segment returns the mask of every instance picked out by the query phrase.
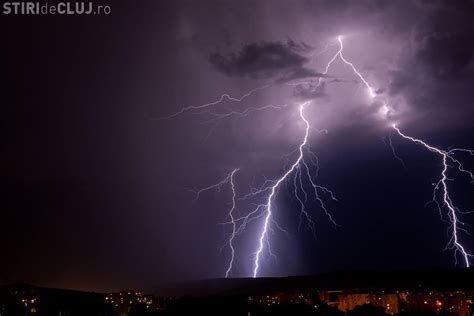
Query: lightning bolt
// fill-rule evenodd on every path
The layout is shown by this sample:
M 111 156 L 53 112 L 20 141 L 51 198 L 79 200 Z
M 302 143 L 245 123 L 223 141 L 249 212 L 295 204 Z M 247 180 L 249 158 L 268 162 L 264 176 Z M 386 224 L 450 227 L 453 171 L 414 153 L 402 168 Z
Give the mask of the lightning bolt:
M 344 48 L 342 40 L 342 36 L 338 36 L 338 38 L 337 39 L 340 45 L 340 49 L 338 52 L 339 57 L 340 57 L 343 62 L 351 67 L 354 72 L 360 79 L 364 84 L 366 86 L 370 96 L 372 98 L 376 97 L 376 92 L 375 94 L 374 90 L 365 79 L 352 63 L 346 60 L 342 53 Z
M 228 278 L 233 265 L 235 253 L 235 249 L 233 243 L 234 240 L 236 235 L 236 224 L 235 219 L 233 213 L 235 211 L 236 207 L 236 190 L 234 182 L 234 174 L 240 169 L 235 169 L 231 172 L 230 177 L 230 181 L 232 193 L 232 205 L 230 210 L 229 211 L 229 216 L 231 220 L 232 226 L 232 232 L 230 237 L 229 238 L 228 243 L 229 247 L 231 250 L 231 257 L 229 262 L 228 267 L 225 273 L 225 278 Z
M 449 193 L 447 184 L 448 178 L 447 173 L 450 166 L 448 162 L 449 161 L 457 164 L 460 171 L 467 174 L 471 177 L 471 181 L 474 180 L 473 174 L 469 171 L 463 168 L 461 162 L 453 157 L 452 154 L 458 151 L 466 151 L 473 154 L 474 150 L 454 149 L 447 151 L 442 150 L 432 146 L 421 140 L 404 134 L 400 130 L 394 123 L 391 127 L 403 138 L 413 142 L 416 144 L 421 145 L 430 151 L 441 156 L 443 168 L 441 173 L 441 177 L 436 184 L 434 190 L 434 200 L 437 204 L 439 208 L 443 206 L 447 208 L 449 217 L 451 224 L 451 239 L 449 240 L 447 248 L 455 250 L 455 260 L 457 253 L 461 253 L 466 267 L 470 267 L 470 262 L 469 258 L 473 256 L 466 251 L 464 246 L 460 243 L 458 235 L 461 227 L 466 224 L 459 220 L 457 213 L 458 209 L 454 205 Z M 442 205 L 436 202 L 436 193 L 439 189 L 442 191 Z
M 225 273 L 225 278 L 228 278 L 233 265 L 235 254 L 235 249 L 233 243 L 236 236 L 238 232 L 236 229 L 237 227 L 236 220 L 234 217 L 234 212 L 236 209 L 236 202 L 237 198 L 235 185 L 234 180 L 234 176 L 239 170 L 239 168 L 236 168 L 226 175 L 224 179 L 214 184 L 212 184 L 197 191 L 192 191 L 196 195 L 195 200 L 199 198 L 201 194 L 207 191 L 216 189 L 214 190 L 220 191 L 224 185 L 228 184 L 229 182 L 232 194 L 232 200 L 231 207 L 228 213 L 230 219 L 230 223 L 232 226 L 232 231 L 227 243 L 231 251 L 231 255 L 228 267 Z
M 252 89 L 246 93 L 239 97 L 233 97 L 226 93 L 221 95 L 218 99 L 212 102 L 207 103 L 199 105 L 194 105 L 188 106 L 181 108 L 179 111 L 164 117 L 159 118 L 163 120 L 174 118 L 183 114 L 187 112 L 200 113 L 206 112 L 213 114 L 208 110 L 213 106 L 218 105 L 222 103 L 226 100 L 236 102 L 241 102 L 245 99 L 249 97 L 258 91 L 266 89 L 272 86 L 271 83 L 263 86 Z M 258 110 L 257 108 L 252 110 Z M 248 111 L 253 111 L 249 109 Z
M 204 192 L 210 190 L 220 191 L 224 185 L 230 184 L 232 191 L 232 201 L 228 216 L 231 220 L 220 224 L 230 225 L 232 230 L 226 244 L 230 248 L 231 254 L 224 277 L 229 277 L 233 268 L 236 251 L 234 245 L 235 238 L 245 230 L 248 224 L 260 218 L 264 218 L 263 226 L 259 234 L 258 242 L 258 248 L 255 254 L 253 276 L 257 276 L 264 250 L 265 248 L 272 257 L 276 257 L 271 248 L 268 232 L 275 228 L 287 234 L 289 233 L 272 218 L 274 197 L 278 194 L 281 183 L 293 176 L 293 193 L 300 206 L 300 220 L 304 217 L 307 221 L 312 234 L 316 235 L 314 221 L 305 206 L 308 200 L 309 193 L 304 188 L 303 182 L 306 178 L 313 189 L 313 195 L 330 221 L 337 225 L 324 203 L 321 193 L 329 195 L 330 200 L 337 201 L 332 192 L 327 188 L 316 183 L 311 173 L 311 166 L 319 170 L 317 157 L 310 149 L 308 145 L 308 138 L 311 127 L 309 122 L 304 115 L 304 110 L 310 101 L 298 105 L 299 115 L 305 127 L 304 137 L 297 150 L 299 155 L 294 162 L 281 177 L 275 180 L 266 179 L 260 188 L 254 189 L 249 193 L 241 197 L 237 197 L 234 176 L 239 169 L 235 169 L 219 182 L 193 192 L 196 200 Z M 223 113 L 217 113 L 212 110 L 214 106 L 219 105 L 226 100 L 240 102 L 254 93 L 272 86 L 267 85 L 262 87 L 253 89 L 238 98 L 230 97 L 229 94 L 223 94 L 217 101 L 195 106 L 188 106 L 162 119 L 171 119 L 188 112 L 196 114 L 206 113 L 212 116 L 211 121 L 219 121 L 231 117 L 244 118 L 255 112 L 266 110 L 280 110 L 289 105 L 267 105 L 246 107 L 242 110 L 234 110 Z M 265 195 L 266 203 L 259 203 L 245 215 L 236 217 L 237 202 Z M 308 156 L 308 162 L 304 158 L 305 152 Z M 303 193 L 304 199 L 299 196 Z
M 300 117 L 305 124 L 305 132 L 303 140 L 299 147 L 299 155 L 296 161 L 291 165 L 290 169 L 285 172 L 270 188 L 270 193 L 268 197 L 266 205 L 265 204 L 266 213 L 262 230 L 259 239 L 259 246 L 256 252 L 255 256 L 253 276 L 254 278 L 257 277 L 258 272 L 260 265 L 260 260 L 264 246 L 264 241 L 267 236 L 269 222 L 272 215 L 272 203 L 275 196 L 277 190 L 281 183 L 287 179 L 291 173 L 293 173 L 303 159 L 303 150 L 307 143 L 310 128 L 310 124 L 304 115 L 304 109 L 307 104 L 309 104 L 309 101 L 304 103 L 299 106 L 299 111 Z
M 433 201 L 437 206 L 441 215 L 443 206 L 448 210 L 448 217 L 451 224 L 451 236 L 446 248 L 454 250 L 455 263 L 457 263 L 457 255 L 459 252 L 462 256 L 466 267 L 470 267 L 470 258 L 474 256 L 467 252 L 466 249 L 459 240 L 459 232 L 462 231 L 468 233 L 462 226 L 467 225 L 460 221 L 458 216 L 459 210 L 454 204 L 448 190 L 447 181 L 450 180 L 447 175 L 448 169 L 450 166 L 449 161 L 456 165 L 459 172 L 466 174 L 471 178 L 472 183 L 474 180 L 474 174 L 463 167 L 462 163 L 452 155 L 458 152 L 468 153 L 474 156 L 474 150 L 458 148 L 451 149 L 447 151 L 434 147 L 421 140 L 402 133 L 396 124 L 392 124 L 392 128 L 403 138 L 416 144 L 421 145 L 431 152 L 438 154 L 442 159 L 443 168 L 441 172 L 440 179 L 435 185 L 433 196 Z M 354 72 L 360 79 L 366 87 L 371 98 L 378 97 L 374 90 L 355 66 L 344 57 L 342 52 L 344 47 L 342 40 L 342 36 L 338 36 L 338 41 L 340 45 L 340 49 L 336 54 L 332 61 L 339 56 L 343 62 L 351 67 Z M 389 133 L 389 144 L 392 150 L 394 157 L 404 165 L 403 161 L 395 152 L 391 139 L 391 135 Z M 442 204 L 437 201 L 436 194 L 438 190 L 442 190 Z M 382 109 L 385 114 L 391 111 L 389 107 L 384 101 Z
M 201 194 L 207 191 L 214 190 L 220 191 L 224 185 L 228 183 L 233 181 L 233 175 L 240 169 L 234 169 L 233 171 L 226 175 L 226 177 L 220 181 L 198 190 L 190 190 L 195 196 L 194 200 L 195 202 L 199 198 Z

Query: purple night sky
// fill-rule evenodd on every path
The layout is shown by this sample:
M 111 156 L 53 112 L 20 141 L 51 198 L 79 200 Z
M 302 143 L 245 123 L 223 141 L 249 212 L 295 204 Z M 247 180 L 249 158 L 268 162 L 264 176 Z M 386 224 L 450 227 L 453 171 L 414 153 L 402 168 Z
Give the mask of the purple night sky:
M 300 103 L 311 101 L 304 116 L 311 122 L 308 144 L 319 160 L 317 183 L 330 188 L 339 201 L 324 200 L 338 226 L 334 226 L 315 201 L 306 204 L 315 222 L 316 239 L 304 223 L 298 230 L 299 206 L 292 195 L 292 181 L 284 181 L 274 200 L 274 218 L 288 233 L 276 232 L 268 234 L 276 260 L 266 253 L 258 276 L 305 275 L 337 270 L 454 267 L 453 250 L 443 251 L 449 240 L 449 225 L 430 201 L 442 168 L 440 157 L 394 134 L 391 124 L 395 123 L 403 132 L 440 148 L 474 148 L 474 32 L 473 1 L 389 0 L 207 1 L 149 1 L 125 4 L 113 3 L 110 16 L 4 16 L 1 22 L 6 46 L 2 154 L 4 200 L 0 228 L 2 255 L 0 280 L 22 280 L 40 285 L 102 291 L 133 287 L 151 289 L 191 280 L 224 277 L 230 253 L 226 243 L 231 228 L 218 223 L 227 222 L 232 193 L 227 183 L 219 190 L 204 191 L 197 200 L 194 191 L 221 181 L 235 168 L 240 168 L 235 177 L 237 196 L 243 196 L 269 179 L 277 179 L 292 163 L 305 131 L 298 109 Z M 251 277 L 254 257 L 263 218 L 257 218 L 235 240 L 236 257 L 231 277 Z M 216 115 L 267 105 L 278 107 L 253 112 L 245 117 L 230 116 L 216 121 L 213 115 L 192 110 L 165 120 L 160 119 L 188 106 L 197 106 L 218 100 L 223 93 L 238 98 L 255 88 L 270 85 L 237 102 L 226 100 L 211 108 Z M 448 183 L 454 204 L 464 211 L 474 210 L 473 187 L 467 174 L 456 174 Z M 350 67 L 337 59 L 325 76 L 324 67 L 338 50 L 337 36 L 342 34 L 345 58 L 355 65 L 380 98 L 372 99 Z M 458 156 L 466 169 L 474 170 L 474 158 L 465 153 Z M 461 242 L 474 254 L 474 237 L 461 233 Z M 460 214 L 467 230 L 474 224 L 474 214 Z M 244 216 L 251 209 L 251 203 L 239 203 L 236 213 Z M 404 160 L 405 168 L 394 156 L 388 142 L 390 132 L 396 154 Z M 383 114 L 381 98 L 390 105 L 390 113 Z M 464 266 L 458 255 L 458 267 Z M 322 85 L 315 86 L 322 75 Z

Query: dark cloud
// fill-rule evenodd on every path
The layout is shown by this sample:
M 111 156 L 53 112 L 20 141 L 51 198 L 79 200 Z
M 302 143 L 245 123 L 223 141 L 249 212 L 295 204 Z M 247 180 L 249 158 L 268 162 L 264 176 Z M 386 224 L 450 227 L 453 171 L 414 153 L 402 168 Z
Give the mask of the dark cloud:
M 308 84 L 302 84 L 295 86 L 294 90 L 293 91 L 293 96 L 297 98 L 298 99 L 305 100 L 309 100 L 317 98 L 326 97 L 327 97 L 326 88 L 326 83 L 322 82 L 318 85 L 317 81 L 316 83 Z
M 301 78 L 323 76 L 321 74 L 304 66 L 309 60 L 304 54 L 312 50 L 310 46 L 304 43 L 298 44 L 288 39 L 287 43 L 275 42 L 256 42 L 245 45 L 238 53 L 233 53 L 227 56 L 221 54 L 216 52 L 210 55 L 209 60 L 218 70 L 229 76 L 242 77 L 247 77 L 255 79 L 274 79 L 279 83 Z
M 297 79 L 299 79 L 313 77 L 325 77 L 327 76 L 323 74 L 316 71 L 312 69 L 306 68 L 296 68 L 283 75 L 275 81 L 278 83 L 282 83 L 287 82 Z
M 306 43 L 305 42 L 297 43 L 290 38 L 287 41 L 287 45 L 292 51 L 301 53 L 306 54 L 304 53 L 309 53 L 314 50 L 314 48 Z

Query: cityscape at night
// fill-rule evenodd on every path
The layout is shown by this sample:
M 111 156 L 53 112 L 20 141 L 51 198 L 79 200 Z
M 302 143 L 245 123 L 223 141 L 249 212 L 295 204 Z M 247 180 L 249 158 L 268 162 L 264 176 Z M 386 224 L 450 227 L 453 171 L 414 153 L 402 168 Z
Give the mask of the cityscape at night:
M 254 316 L 265 315 L 433 315 L 474 316 L 474 123 L 474 0 L 252 0 L 36 1 L 1 2 L 3 101 L 1 159 L 3 185 L 0 224 L 0 316 L 39 316 L 230 315 Z
M 332 273 L 313 276 L 278 278 L 219 279 L 198 281 L 175 288 L 161 289 L 153 294 L 146 294 L 137 290 L 123 290 L 118 292 L 100 293 L 44 288 L 21 283 L 2 285 L 0 295 L 0 314 L 5 315 L 187 315 L 193 314 L 230 315 L 400 315 L 448 315 L 469 316 L 474 314 L 474 291 L 472 287 L 474 276 L 472 269 L 453 270 L 370 272 L 365 271 Z

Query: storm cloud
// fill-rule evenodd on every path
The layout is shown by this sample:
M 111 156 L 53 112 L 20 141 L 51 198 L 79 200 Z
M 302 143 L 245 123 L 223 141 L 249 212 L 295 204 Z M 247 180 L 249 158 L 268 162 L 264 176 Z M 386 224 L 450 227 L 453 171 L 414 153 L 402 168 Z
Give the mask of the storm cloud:
M 305 64 L 310 60 L 303 54 L 311 51 L 311 47 L 304 43 L 298 44 L 289 39 L 286 43 L 278 42 L 257 42 L 244 45 L 239 52 L 225 56 L 217 52 L 210 54 L 209 60 L 218 70 L 231 77 L 248 77 L 254 79 L 274 79 L 280 83 L 302 78 L 313 77 L 319 77 L 324 76 L 312 69 L 306 68 Z
M 324 97 L 328 97 L 328 95 L 326 91 L 326 82 L 322 82 L 319 85 L 317 81 L 316 82 L 312 82 L 308 84 L 299 84 L 294 87 L 293 92 L 293 96 L 298 99 L 305 100 L 303 101 Z

